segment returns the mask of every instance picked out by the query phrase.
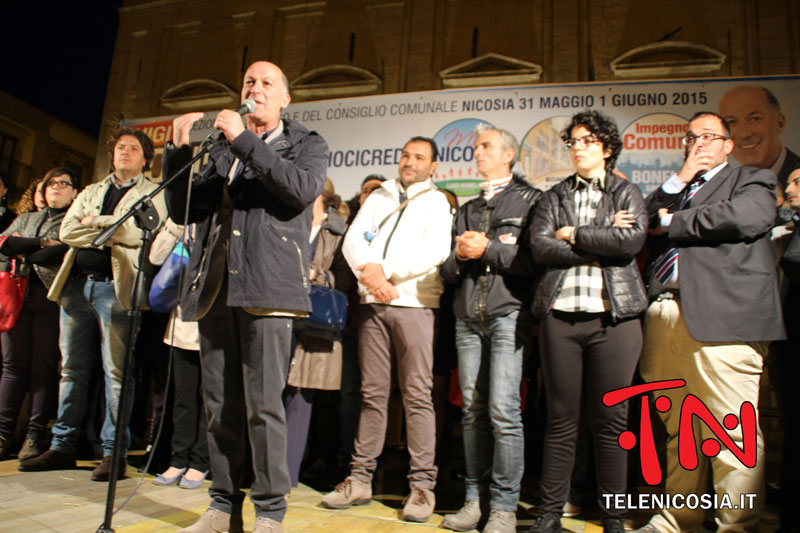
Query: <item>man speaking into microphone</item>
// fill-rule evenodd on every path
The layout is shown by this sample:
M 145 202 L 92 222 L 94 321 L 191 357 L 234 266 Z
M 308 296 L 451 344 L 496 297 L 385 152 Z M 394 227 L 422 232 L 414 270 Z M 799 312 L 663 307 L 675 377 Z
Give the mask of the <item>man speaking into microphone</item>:
M 245 114 L 245 125 L 236 110 L 221 110 L 213 124 L 225 137 L 210 149 L 208 164 L 191 184 L 191 204 L 185 204 L 190 172 L 186 171 L 166 189 L 166 201 L 171 218 L 180 224 L 188 208 L 188 221 L 197 223 L 193 248 L 184 279 L 181 301 L 183 319 L 199 321 L 203 390 L 208 421 L 208 441 L 213 479 L 210 490 L 211 505 L 195 524 L 181 531 L 195 533 L 242 532 L 242 506 L 244 495 L 239 486 L 247 468 L 252 468 L 251 498 L 256 512 L 254 533 L 281 532 L 290 483 L 286 462 L 286 427 L 281 395 L 287 377 L 293 318 L 305 316 L 311 311 L 308 274 L 311 255 L 309 245 L 313 201 L 322 193 L 327 165 L 327 146 L 324 140 L 298 123 L 279 116 L 290 101 L 288 81 L 280 67 L 262 60 L 251 64 L 244 75 L 241 100 L 252 99 L 256 110 Z M 170 176 L 190 160 L 189 130 L 204 114 L 197 112 L 180 116 L 173 121 L 173 138 L 164 153 L 164 176 Z M 246 441 L 252 445 L 252 465 L 246 464 Z

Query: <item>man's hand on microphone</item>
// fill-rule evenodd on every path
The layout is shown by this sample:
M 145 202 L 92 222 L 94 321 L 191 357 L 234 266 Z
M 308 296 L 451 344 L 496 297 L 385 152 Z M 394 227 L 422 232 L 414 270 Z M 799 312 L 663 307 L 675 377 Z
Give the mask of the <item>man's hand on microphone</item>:
M 222 131 L 228 141 L 232 143 L 236 137 L 242 133 L 245 129 L 243 124 L 241 115 L 234 110 L 226 110 L 221 111 L 217 116 L 214 125 L 214 127 Z
M 176 148 L 190 144 L 189 143 L 189 133 L 194 123 L 198 120 L 202 118 L 204 114 L 201 112 L 194 112 L 179 116 L 173 120 L 173 137 L 172 141 Z

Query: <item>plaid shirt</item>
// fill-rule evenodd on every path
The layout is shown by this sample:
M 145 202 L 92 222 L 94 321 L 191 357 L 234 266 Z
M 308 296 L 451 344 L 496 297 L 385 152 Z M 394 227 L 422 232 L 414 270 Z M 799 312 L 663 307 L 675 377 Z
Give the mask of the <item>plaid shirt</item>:
M 566 272 L 558 296 L 553 305 L 553 309 L 565 312 L 579 312 L 600 313 L 610 310 L 610 302 L 603 283 L 602 268 L 598 261 L 594 263 L 574 266 Z M 587 181 L 576 174 L 577 186 L 574 193 L 574 203 L 577 215 L 577 226 L 593 225 L 595 220 L 597 207 L 604 193 L 598 185 L 602 186 L 602 177 Z

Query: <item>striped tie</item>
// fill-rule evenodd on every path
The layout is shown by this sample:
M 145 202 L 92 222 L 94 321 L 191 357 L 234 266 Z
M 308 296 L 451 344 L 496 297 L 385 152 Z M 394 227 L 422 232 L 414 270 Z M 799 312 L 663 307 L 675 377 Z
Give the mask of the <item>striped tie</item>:
M 655 278 L 663 285 L 667 283 L 672 277 L 678 260 L 678 246 L 672 245 L 660 256 L 656 263 Z M 680 209 L 684 209 L 689 202 L 706 180 L 704 176 L 698 175 L 689 183 L 687 193 L 680 203 Z

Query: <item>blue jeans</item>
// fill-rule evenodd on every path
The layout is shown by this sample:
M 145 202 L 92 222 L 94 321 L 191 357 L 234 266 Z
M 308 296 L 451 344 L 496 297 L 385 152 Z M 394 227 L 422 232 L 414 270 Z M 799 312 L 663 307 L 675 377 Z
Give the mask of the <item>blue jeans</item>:
M 113 282 L 71 280 L 64 285 L 61 297 L 60 332 L 59 343 L 63 358 L 63 365 L 59 397 L 58 418 L 53 428 L 53 437 L 51 448 L 66 453 L 75 453 L 79 435 L 87 408 L 91 371 L 97 358 L 101 356 L 105 377 L 106 412 L 101 435 L 105 457 L 112 455 L 124 364 L 131 318 L 116 297 Z M 129 433 L 126 426 L 122 449 L 123 457 L 128 449 Z M 130 411 L 124 415 L 125 420 L 130 419 Z M 133 380 L 128 384 L 133 388 Z
M 466 468 L 466 501 L 479 501 L 489 496 L 491 508 L 514 512 L 517 506 L 524 465 L 524 441 L 521 408 L 520 388 L 524 355 L 531 345 L 532 327 L 529 315 L 515 311 L 510 314 L 479 322 L 468 322 L 456 319 L 456 345 L 458 350 L 459 378 L 464 404 L 462 421 Z

